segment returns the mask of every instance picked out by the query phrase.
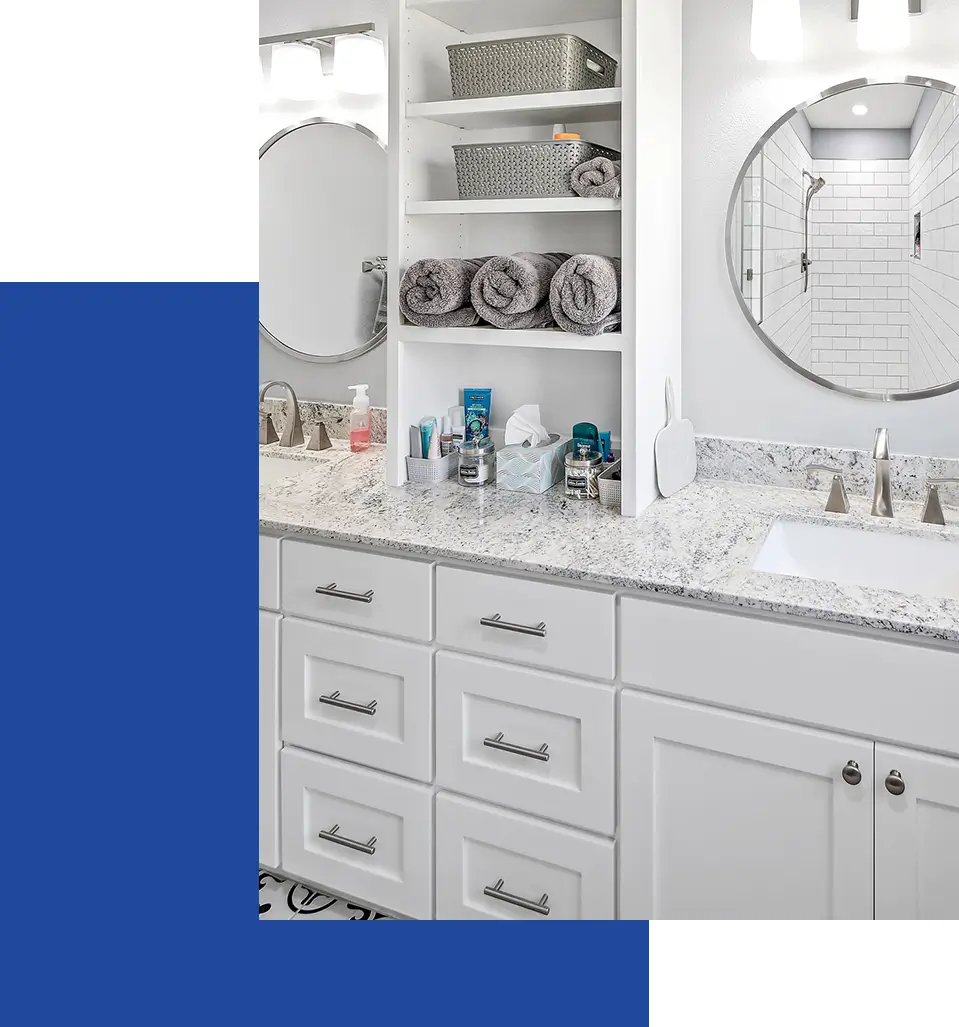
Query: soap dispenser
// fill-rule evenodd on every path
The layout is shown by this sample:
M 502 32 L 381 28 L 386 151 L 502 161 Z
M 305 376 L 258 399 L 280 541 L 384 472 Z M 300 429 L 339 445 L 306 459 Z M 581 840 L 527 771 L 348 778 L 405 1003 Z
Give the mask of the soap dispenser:
M 350 428 L 349 437 L 350 447 L 353 452 L 359 452 L 367 450 L 370 444 L 370 400 L 367 394 L 368 384 L 359 384 L 348 387 L 355 391 L 350 419 Z

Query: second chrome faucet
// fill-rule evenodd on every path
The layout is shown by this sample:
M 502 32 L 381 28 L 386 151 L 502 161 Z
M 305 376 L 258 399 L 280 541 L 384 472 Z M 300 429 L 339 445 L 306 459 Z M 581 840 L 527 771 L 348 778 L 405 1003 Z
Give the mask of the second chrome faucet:
M 890 518 L 894 517 L 890 471 L 890 456 L 888 430 L 884 428 L 876 429 L 873 451 L 873 457 L 875 461 L 875 478 L 873 500 L 871 512 L 873 516 Z

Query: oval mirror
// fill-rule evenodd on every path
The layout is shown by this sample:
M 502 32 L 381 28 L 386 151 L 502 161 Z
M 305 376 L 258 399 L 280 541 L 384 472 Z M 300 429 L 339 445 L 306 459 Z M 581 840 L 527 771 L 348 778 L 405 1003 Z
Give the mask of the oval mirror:
M 315 118 L 287 127 L 270 138 L 260 149 L 259 172 L 260 206 L 259 290 L 260 332 L 274 344 L 300 358 L 328 363 L 350 359 L 378 345 L 386 336 L 385 268 L 387 235 L 387 157 L 384 144 L 366 127 L 322 118 Z
M 959 388 L 959 99 L 950 83 L 911 77 L 896 82 L 854 81 L 838 85 L 781 116 L 753 147 L 736 180 L 726 219 L 727 266 L 740 306 L 762 342 L 795 371 L 825 387 L 870 399 L 905 400 L 935 396 Z

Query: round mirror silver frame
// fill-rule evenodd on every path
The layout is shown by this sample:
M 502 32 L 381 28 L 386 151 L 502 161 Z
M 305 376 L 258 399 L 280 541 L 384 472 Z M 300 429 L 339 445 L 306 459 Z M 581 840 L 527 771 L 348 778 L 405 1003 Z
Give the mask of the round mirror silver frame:
M 386 339 L 387 331 L 386 326 L 371 337 L 366 343 L 349 351 L 332 355 L 320 355 L 304 353 L 287 345 L 272 333 L 259 321 L 259 330 L 261 335 L 282 351 L 301 360 L 322 363 L 333 363 L 347 361 L 370 351 Z M 313 117 L 287 126 L 274 134 L 259 149 L 258 159 L 262 158 L 267 151 L 281 139 L 293 132 L 317 124 L 334 124 L 354 130 L 370 138 L 386 153 L 388 147 L 372 130 L 358 123 L 325 117 Z
M 943 395 L 959 389 L 959 380 L 930 388 L 908 392 L 890 392 L 869 391 L 837 384 L 803 367 L 783 352 L 756 321 L 740 288 L 732 247 L 732 229 L 737 201 L 745 178 L 755 159 L 772 136 L 797 113 L 830 96 L 867 86 L 905 84 L 938 89 L 946 93 L 956 93 L 956 86 L 944 81 L 926 77 L 907 76 L 900 78 L 879 79 L 860 78 L 841 83 L 822 92 L 789 110 L 770 126 L 750 151 L 735 179 L 727 211 L 725 226 L 725 244 L 726 262 L 730 283 L 745 318 L 763 344 L 780 360 L 803 377 L 830 390 L 860 398 L 883 402 L 915 400 Z

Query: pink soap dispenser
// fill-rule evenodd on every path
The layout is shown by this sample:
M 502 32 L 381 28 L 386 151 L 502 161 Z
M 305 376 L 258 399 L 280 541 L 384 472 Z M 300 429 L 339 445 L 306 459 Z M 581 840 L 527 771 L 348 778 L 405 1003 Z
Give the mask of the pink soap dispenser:
M 350 430 L 349 435 L 350 447 L 353 452 L 359 452 L 367 450 L 370 444 L 370 400 L 367 394 L 368 384 L 359 384 L 348 387 L 355 391 L 350 419 Z

